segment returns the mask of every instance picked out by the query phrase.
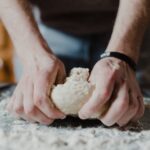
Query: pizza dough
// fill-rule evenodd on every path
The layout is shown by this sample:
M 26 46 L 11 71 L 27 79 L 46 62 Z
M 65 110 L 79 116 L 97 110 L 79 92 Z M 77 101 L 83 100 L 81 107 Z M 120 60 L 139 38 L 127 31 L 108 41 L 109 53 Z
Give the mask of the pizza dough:
M 70 76 L 66 78 L 66 82 L 63 84 L 59 84 L 52 89 L 51 96 L 53 102 L 57 108 L 67 115 L 77 115 L 78 112 L 85 103 L 90 97 L 92 94 L 95 87 L 96 86 L 92 85 L 87 81 L 89 76 L 89 69 L 83 68 L 73 68 L 70 73 Z
M 70 76 L 66 78 L 66 82 L 63 84 L 58 84 L 58 85 L 53 87 L 51 94 L 51 98 L 55 106 L 66 115 L 77 115 L 82 106 L 87 102 L 92 95 L 93 92 L 95 88 L 95 85 L 91 85 L 88 81 L 89 73 L 89 69 L 85 68 L 73 68 L 70 73 Z M 98 118 L 104 115 L 107 111 L 110 105 L 106 103 L 103 108 L 96 113 L 91 116 L 90 118 Z

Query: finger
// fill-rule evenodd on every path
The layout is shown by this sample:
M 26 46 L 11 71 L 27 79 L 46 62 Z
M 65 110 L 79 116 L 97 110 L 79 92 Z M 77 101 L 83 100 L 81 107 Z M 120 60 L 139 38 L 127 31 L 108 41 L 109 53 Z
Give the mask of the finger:
M 137 98 L 137 99 L 139 103 L 139 108 L 136 115 L 134 116 L 133 121 L 136 121 L 140 119 L 144 114 L 145 109 L 143 96 L 141 92 L 141 90 L 138 84 L 138 82 L 135 82 L 135 84 L 137 91 L 138 94 L 136 95 L 138 95 Z
M 118 93 L 116 99 L 114 100 L 106 114 L 101 118 L 100 119 L 105 125 L 110 126 L 114 125 L 124 114 L 127 111 L 129 102 L 128 92 L 126 83 L 124 82 L 121 86 L 119 90 L 118 89 Z
M 27 81 L 27 85 L 28 89 L 27 88 L 25 92 L 24 93 L 24 95 L 25 93 L 23 102 L 24 108 L 24 112 L 25 112 L 24 116 L 21 117 L 29 120 L 31 120 L 42 123 L 43 124 L 48 124 L 52 123 L 53 120 L 50 118 L 49 118 L 42 113 L 38 108 L 37 109 L 35 105 L 34 107 L 33 96 L 33 89 L 34 91 L 33 87 L 34 88 L 32 83 L 31 81 Z
M 23 88 L 24 90 L 25 80 L 23 79 L 21 79 L 15 90 L 13 94 L 14 99 L 13 102 L 13 114 L 18 118 L 22 115 L 24 111 L 23 104 L 23 90 L 24 92 Z
M 33 94 L 34 103 L 40 111 L 50 118 L 54 119 L 59 118 L 64 118 L 65 116 L 64 114 L 55 108 L 51 100 L 50 99 L 49 92 L 50 94 L 50 89 L 54 82 L 53 80 L 45 79 L 49 77 L 47 77 L 39 76 L 42 78 L 37 78 L 39 79 L 35 82 L 34 87 L 34 96 Z
M 131 93 L 129 93 L 129 102 L 130 100 L 129 104 L 129 108 L 127 112 L 119 119 L 117 123 L 119 126 L 123 126 L 127 124 L 136 114 L 138 110 L 139 106 L 139 104 L 137 100 L 137 98 L 131 90 Z
M 35 123 L 36 121 L 28 117 L 27 118 L 25 114 L 22 114 L 20 117 L 20 119 L 24 119 L 22 120 L 27 121 L 31 123 Z
M 136 97 L 139 104 L 139 106 L 138 110 L 136 114 L 132 119 L 133 120 L 130 120 L 135 122 L 141 118 L 144 114 L 145 108 L 144 104 L 143 95 L 142 95 L 140 87 L 137 81 L 136 82 L 136 78 L 130 74 L 133 80 L 132 85 L 135 86 L 131 89 L 135 89 L 134 90 L 137 94 L 134 96 Z
M 24 110 L 23 105 L 23 96 L 21 92 L 19 90 L 18 93 L 15 98 L 14 100 L 13 109 L 14 113 L 20 115 L 22 114 Z
M 60 68 L 59 66 L 59 68 L 58 72 L 55 83 L 56 84 L 64 83 L 65 77 L 66 79 L 66 74 L 64 65 L 62 63 Z
M 108 80 L 105 82 L 106 81 L 99 83 L 97 83 L 101 85 L 96 85 L 95 91 L 93 93 L 91 97 L 88 101 L 82 108 L 79 112 L 79 116 L 82 120 L 83 119 L 89 118 L 96 115 L 97 116 L 99 112 L 99 116 L 101 114 L 101 110 L 106 103 L 110 98 L 111 97 L 114 86 L 114 81 L 112 80 Z
M 22 118 L 26 117 L 24 118 L 30 120 L 32 119 L 34 122 L 38 122 L 42 124 L 47 125 L 51 124 L 53 121 L 53 119 L 46 117 L 38 108 L 34 107 L 30 109 L 28 108 L 25 112 L 25 116 Z
M 132 119 L 133 122 L 135 122 L 139 120 L 144 114 L 145 109 L 143 97 L 141 96 L 137 96 L 137 99 L 139 103 L 139 108 L 136 114 Z
M 19 116 L 15 113 L 14 108 L 14 107 L 16 96 L 14 96 L 16 95 L 12 96 L 7 106 L 7 110 L 14 116 Z
M 12 111 L 11 112 L 15 111 L 13 110 L 16 99 L 16 98 L 18 99 L 16 100 L 21 99 L 16 97 L 18 97 L 18 93 L 19 95 L 21 91 L 20 92 L 21 87 L 23 84 L 23 80 L 21 79 L 19 83 L 18 85 L 17 83 L 17 85 L 10 100 L 10 101 L 7 106 L 8 109 Z M 20 104 L 20 101 L 19 102 Z
M 20 88 L 20 84 L 18 84 L 13 93 L 13 94 L 9 100 L 9 101 L 6 108 L 9 112 L 12 112 L 13 110 L 14 101 L 15 101 L 17 93 L 18 93 L 18 89 Z M 19 81 L 22 82 L 22 81 L 23 80 Z

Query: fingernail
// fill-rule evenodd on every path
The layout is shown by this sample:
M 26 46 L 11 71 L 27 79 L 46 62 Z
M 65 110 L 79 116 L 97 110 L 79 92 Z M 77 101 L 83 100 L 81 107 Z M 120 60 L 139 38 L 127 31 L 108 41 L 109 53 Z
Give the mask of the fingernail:
M 44 125 L 48 125 L 52 124 L 54 120 L 49 119 L 45 119 L 40 123 Z
M 65 119 L 66 117 L 66 115 L 62 115 L 61 117 L 60 115 L 60 119 Z
M 87 116 L 83 114 L 79 114 L 79 118 L 84 120 L 88 118 Z

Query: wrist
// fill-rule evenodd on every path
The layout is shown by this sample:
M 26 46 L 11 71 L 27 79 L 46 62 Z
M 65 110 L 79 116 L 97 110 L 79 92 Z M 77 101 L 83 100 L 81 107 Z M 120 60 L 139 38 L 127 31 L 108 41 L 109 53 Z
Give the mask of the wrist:
M 135 62 L 133 61 L 135 60 L 131 60 L 133 59 L 128 56 L 124 54 L 119 52 L 116 52 L 112 51 L 114 52 L 109 51 L 108 53 L 108 51 L 106 52 L 102 54 L 101 53 L 100 59 L 111 57 L 113 57 L 125 62 L 127 64 L 128 64 L 133 71 L 136 71 L 137 66 Z
M 119 45 L 119 44 L 117 45 L 113 44 L 109 44 L 107 48 L 106 47 L 106 52 L 113 52 L 111 51 L 116 52 L 118 52 L 123 54 L 129 57 L 136 63 L 138 62 L 139 54 L 139 48 L 135 47 L 131 47 L 124 45 L 126 46 Z
M 54 68 L 54 65 L 55 67 L 58 61 L 57 57 L 52 54 L 48 53 L 37 53 L 37 54 L 30 56 L 31 57 L 27 59 L 23 62 L 23 66 L 24 70 L 28 71 L 27 70 L 30 72 L 34 70 L 39 70 L 41 71 L 44 70 L 42 71 L 47 70 L 51 70 L 49 69 Z
M 54 55 L 52 51 L 48 46 L 45 40 L 41 37 L 39 38 L 31 38 L 27 40 L 24 41 L 24 43 L 19 43 L 15 45 L 15 49 L 18 56 L 23 64 L 24 65 L 28 64 L 30 62 L 35 62 L 37 60 L 42 60 L 42 58 L 46 58 L 52 56 L 50 55 Z
M 19 51 L 18 55 L 20 59 L 22 64 L 23 64 L 23 67 L 28 68 L 37 67 L 35 66 L 47 67 L 51 64 L 55 62 L 57 59 L 55 55 L 54 57 L 54 55 L 50 49 L 51 48 L 45 47 L 44 47 L 41 45 L 39 46 L 35 44 L 35 46 L 30 46 L 27 50 L 23 48 Z

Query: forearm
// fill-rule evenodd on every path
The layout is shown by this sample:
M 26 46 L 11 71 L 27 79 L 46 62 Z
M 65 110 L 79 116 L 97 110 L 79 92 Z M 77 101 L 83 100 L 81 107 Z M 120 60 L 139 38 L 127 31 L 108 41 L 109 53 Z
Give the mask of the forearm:
M 147 26 L 150 14 L 150 9 L 149 11 L 150 4 L 149 0 L 131 0 L 133 1 L 127 0 L 120 0 L 120 3 L 118 12 L 112 35 L 106 51 L 117 51 L 125 54 L 129 56 L 136 62 L 138 61 L 140 47 L 144 33 Z
M 27 62 L 30 58 L 33 59 L 37 59 L 32 57 L 34 56 L 35 57 L 36 53 L 44 53 L 45 50 L 46 52 L 47 47 L 45 42 L 40 33 L 32 15 L 30 8 L 27 2 L 27 0 L 5 0 L 0 2 L 0 17 L 5 25 L 5 26 L 8 31 L 10 35 L 14 45 L 17 52 L 17 53 L 23 62 L 23 63 Z

